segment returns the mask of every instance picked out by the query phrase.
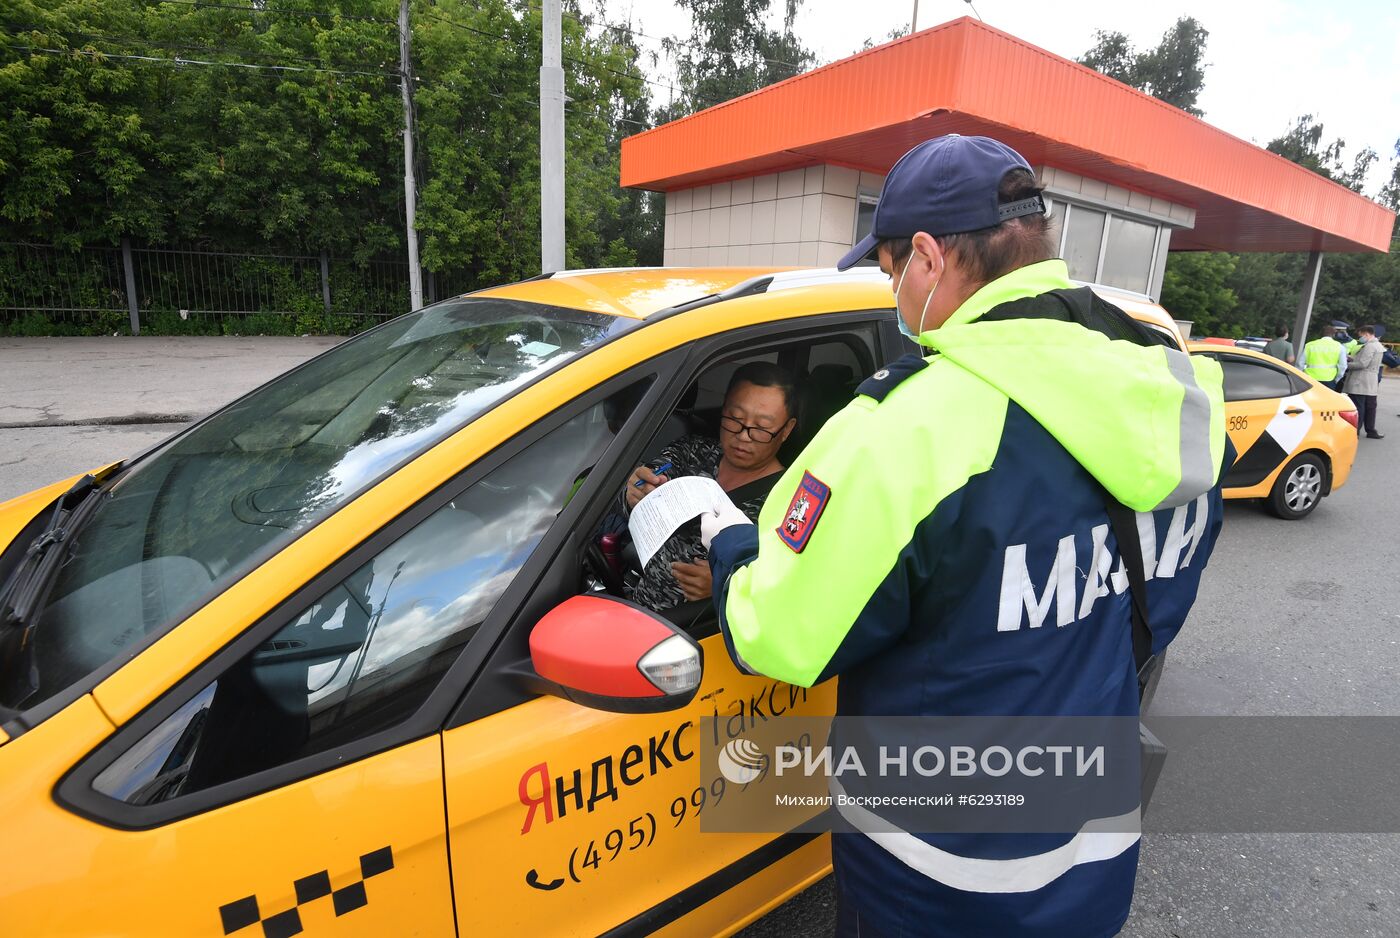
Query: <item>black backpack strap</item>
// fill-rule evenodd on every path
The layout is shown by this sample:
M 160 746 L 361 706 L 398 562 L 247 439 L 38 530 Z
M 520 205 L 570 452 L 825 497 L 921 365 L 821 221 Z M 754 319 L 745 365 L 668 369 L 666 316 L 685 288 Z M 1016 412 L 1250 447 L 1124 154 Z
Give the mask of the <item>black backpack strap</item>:
M 1018 319 L 1044 319 L 1075 323 L 1106 336 L 1110 339 L 1127 341 L 1140 346 L 1153 346 L 1160 345 L 1175 348 L 1175 344 L 1166 336 L 1132 318 L 1129 314 L 1101 298 L 1088 286 L 1066 290 L 1053 290 L 1040 295 L 1013 300 L 995 307 L 979 318 L 980 322 L 1008 321 Z
M 1135 513 L 1105 491 L 1105 504 L 1110 522 L 1115 535 L 1128 579 L 1131 602 L 1132 642 L 1134 661 L 1140 684 L 1151 674 L 1152 640 L 1148 613 L 1145 565 L 1137 529 Z
M 978 321 L 985 322 L 1037 319 L 1072 322 L 1116 340 L 1127 341 L 1140 346 L 1164 346 L 1175 349 L 1175 344 L 1166 336 L 1132 318 L 1129 314 L 1099 297 L 1089 286 L 1052 291 L 1003 303 L 984 314 Z M 1141 693 L 1153 671 L 1152 639 L 1147 608 L 1146 570 L 1134 512 L 1104 490 L 1105 507 L 1118 544 L 1129 584 L 1132 612 L 1132 645 Z

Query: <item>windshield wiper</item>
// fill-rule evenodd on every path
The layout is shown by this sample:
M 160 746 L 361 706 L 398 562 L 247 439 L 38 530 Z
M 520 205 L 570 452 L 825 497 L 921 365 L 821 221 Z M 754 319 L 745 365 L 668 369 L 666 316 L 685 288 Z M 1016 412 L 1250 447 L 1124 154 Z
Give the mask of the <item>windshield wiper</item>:
M 41 606 L 72 544 L 73 536 L 91 516 L 102 500 L 102 490 L 95 476 L 85 475 L 60 498 L 46 527 L 30 545 L 0 592 L 0 625 L 12 625 L 27 629 Z

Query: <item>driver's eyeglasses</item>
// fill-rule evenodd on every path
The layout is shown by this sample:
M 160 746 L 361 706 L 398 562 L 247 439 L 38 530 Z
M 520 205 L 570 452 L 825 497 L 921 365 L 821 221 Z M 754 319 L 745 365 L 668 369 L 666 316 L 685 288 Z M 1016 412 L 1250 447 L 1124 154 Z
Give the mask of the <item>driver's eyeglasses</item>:
M 769 443 L 781 432 L 781 428 L 775 430 L 743 424 L 739 419 L 723 414 L 720 418 L 720 424 L 723 429 L 737 436 L 744 431 L 748 431 L 750 439 L 758 443 Z

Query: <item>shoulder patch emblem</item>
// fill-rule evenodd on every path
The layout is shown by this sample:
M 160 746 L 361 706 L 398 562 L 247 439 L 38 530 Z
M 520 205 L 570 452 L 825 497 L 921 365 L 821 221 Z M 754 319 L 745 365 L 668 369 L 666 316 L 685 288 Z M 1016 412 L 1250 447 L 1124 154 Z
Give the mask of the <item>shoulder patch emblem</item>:
M 819 519 L 831 497 L 831 488 L 809 473 L 805 473 L 781 524 L 776 530 L 783 542 L 796 553 L 801 553 L 807 544 Z
M 870 397 L 881 402 L 892 390 L 909 377 L 928 366 L 928 362 L 917 354 L 910 353 L 883 367 L 859 385 L 856 394 Z

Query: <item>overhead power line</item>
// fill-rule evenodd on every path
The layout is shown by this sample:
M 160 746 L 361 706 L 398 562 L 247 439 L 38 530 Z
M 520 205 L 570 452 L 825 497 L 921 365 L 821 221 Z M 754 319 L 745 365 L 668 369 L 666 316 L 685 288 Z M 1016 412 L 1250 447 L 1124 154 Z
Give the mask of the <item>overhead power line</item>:
M 398 70 L 363 71 L 310 67 L 285 66 L 226 61 L 206 61 L 179 57 L 172 59 L 150 56 L 111 53 L 88 49 L 62 49 L 17 45 L 5 45 L 8 49 L 31 53 L 63 56 L 80 55 L 92 58 L 126 60 L 182 66 L 187 65 L 233 67 L 261 71 L 317 72 L 381 78 L 385 77 L 398 78 Z M 643 127 L 650 126 L 644 122 L 613 116 L 604 112 L 565 107 L 566 113 L 586 115 Z M 453 83 L 429 80 L 428 85 L 466 91 L 472 90 Z M 479 92 L 503 101 L 510 100 L 506 95 L 488 90 L 474 89 Z M 416 84 L 425 84 L 424 79 L 416 74 L 413 78 Z
M 508 43 L 516 42 L 510 37 L 471 26 L 438 14 L 420 10 L 418 15 L 474 34 Z M 630 80 L 638 80 L 662 88 L 675 89 L 673 85 L 648 79 L 638 74 L 628 74 L 608 67 L 586 62 L 572 57 L 564 56 L 562 60 L 586 69 L 597 69 Z
M 639 37 L 662 43 L 670 43 L 671 39 L 664 37 L 656 37 L 640 31 L 630 26 L 624 26 L 610 23 L 598 17 L 577 14 L 570 11 L 564 11 L 563 15 L 585 26 L 594 26 L 624 33 L 635 38 Z
M 173 58 L 125 53 L 115 53 L 93 48 L 67 49 L 10 44 L 6 48 L 31 54 L 66 56 L 79 55 L 95 59 L 125 60 L 177 66 L 220 67 L 257 71 L 329 74 L 368 77 L 400 77 L 397 68 L 379 69 L 369 66 L 359 69 L 306 65 L 271 64 L 192 58 L 177 55 Z M 311 16 L 337 16 L 398 26 L 396 22 L 373 17 L 216 3 L 209 0 L 159 0 L 165 3 L 249 12 Z M 628 73 L 603 65 L 565 56 L 564 61 L 585 70 L 603 71 L 622 79 L 639 81 L 670 92 L 673 97 L 678 89 L 674 83 L 659 81 L 638 74 Z M 471 26 L 432 12 L 420 11 L 420 16 L 484 37 L 510 44 L 519 44 L 508 36 Z M 222 51 L 216 47 L 197 47 L 124 37 L 74 33 L 73 35 L 116 42 L 133 42 L 171 50 L 185 49 L 209 53 Z M 716 106 L 729 100 L 710 100 L 692 97 L 692 104 L 700 108 Z M 612 116 L 612 120 L 641 127 L 650 126 L 645 122 Z M 275 54 L 240 49 L 240 54 L 270 57 Z M 771 64 L 799 67 L 779 60 L 763 59 Z M 603 26 L 623 31 L 631 31 L 627 28 L 599 22 Z M 314 59 L 292 57 L 296 61 L 314 63 Z M 567 108 L 568 113 L 592 113 Z M 572 18 L 584 23 L 576 14 L 565 13 Z M 421 83 L 421 77 L 414 76 L 415 83 Z
M 158 0 L 162 2 L 200 8 L 220 9 L 257 14 L 287 15 L 309 17 L 326 17 L 379 23 L 397 26 L 396 20 L 370 16 L 321 11 L 308 11 L 280 8 L 211 2 L 211 0 Z
M 425 79 L 415 74 L 414 79 L 417 84 L 432 89 L 443 89 L 471 94 L 483 94 L 502 101 L 512 101 L 512 99 L 503 93 L 478 87 L 469 87 L 448 80 L 434 79 Z M 614 116 L 604 110 L 593 110 L 565 105 L 565 113 L 587 116 L 645 127 L 652 126 L 646 122 Z M 515 103 L 520 104 L 528 100 L 531 106 L 538 107 L 538 102 L 533 99 L 515 98 Z M 578 100 L 572 103 L 579 104 Z
M 440 15 L 420 10 L 420 15 L 428 18 L 475 34 L 509 43 L 514 42 L 511 38 L 502 34 L 491 32 L 450 19 Z M 597 65 L 573 58 L 564 55 L 563 60 L 586 69 L 597 69 L 630 80 L 638 80 L 663 88 L 674 87 L 665 83 L 656 82 L 639 75 L 628 74 L 605 66 Z
M 65 39 L 70 41 L 74 38 L 104 42 L 145 46 L 176 52 L 218 53 L 234 51 L 239 55 L 315 64 L 321 63 L 320 59 L 292 55 L 281 52 L 264 52 L 243 48 L 232 50 L 225 47 L 189 45 L 183 43 L 110 34 L 98 34 L 73 31 L 66 31 Z M 36 32 L 47 33 L 51 31 L 43 27 L 18 27 L 20 33 Z M 377 66 L 358 66 L 365 69 L 373 69 Z M 109 58 L 117 53 L 104 53 Z
M 397 72 L 387 70 L 367 71 L 319 67 L 263 64 L 232 61 L 217 61 L 193 59 L 180 57 L 169 58 L 131 54 L 111 53 L 93 49 L 59 49 L 11 44 L 4 46 L 14 51 L 62 56 L 78 55 L 96 59 L 131 60 L 178 66 L 201 66 L 224 67 L 263 71 L 323 73 L 342 75 L 366 76 L 380 78 L 397 76 Z
M 585 26 L 592 26 L 624 33 L 632 37 L 643 37 L 666 45 L 681 42 L 674 37 L 657 37 L 640 31 L 630 26 L 626 26 L 610 23 L 600 18 L 587 15 L 581 15 L 566 11 L 563 15 Z M 758 59 L 770 65 L 777 65 L 793 69 L 795 74 L 800 74 L 804 67 L 798 64 L 770 58 L 759 55 Z

